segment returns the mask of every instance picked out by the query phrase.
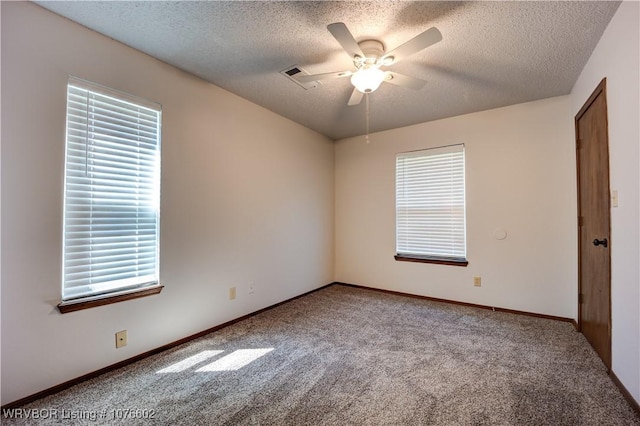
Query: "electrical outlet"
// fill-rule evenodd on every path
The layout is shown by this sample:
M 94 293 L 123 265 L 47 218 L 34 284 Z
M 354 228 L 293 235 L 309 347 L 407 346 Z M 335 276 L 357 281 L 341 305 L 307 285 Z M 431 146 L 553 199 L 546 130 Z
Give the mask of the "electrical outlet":
M 229 299 L 232 300 L 236 299 L 236 287 L 230 287 L 229 292 Z
M 116 338 L 116 348 L 120 348 L 123 347 L 127 345 L 127 330 L 122 330 L 124 331 L 120 331 L 115 334 Z
M 474 277 L 473 282 L 474 282 L 474 286 L 480 287 L 481 285 L 481 277 Z
M 253 294 L 255 289 L 255 285 L 253 281 L 250 281 L 249 284 L 248 288 L 248 292 L 249 294 Z

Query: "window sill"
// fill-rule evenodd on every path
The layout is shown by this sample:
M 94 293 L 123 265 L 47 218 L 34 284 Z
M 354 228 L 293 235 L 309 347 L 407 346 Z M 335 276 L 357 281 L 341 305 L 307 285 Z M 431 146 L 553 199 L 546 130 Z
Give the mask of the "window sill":
M 130 291 L 89 297 L 75 300 L 64 301 L 57 305 L 59 310 L 62 314 L 96 307 L 125 301 L 148 296 L 159 294 L 165 286 L 161 285 L 156 285 L 151 287 L 147 287 Z
M 468 264 L 468 260 L 458 260 L 438 258 L 434 258 L 419 256 L 395 255 L 394 257 L 396 261 L 402 261 L 423 263 L 440 264 L 445 265 L 466 267 Z

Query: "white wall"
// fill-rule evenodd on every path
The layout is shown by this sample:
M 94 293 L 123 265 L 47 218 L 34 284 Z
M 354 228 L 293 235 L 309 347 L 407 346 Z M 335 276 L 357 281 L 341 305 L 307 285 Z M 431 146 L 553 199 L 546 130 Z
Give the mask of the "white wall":
M 337 281 L 421 295 L 563 317 L 576 318 L 577 258 L 575 154 L 569 97 L 564 96 L 396 129 L 371 135 L 370 145 L 361 136 L 338 141 L 336 147 L 336 276 Z M 466 169 L 467 253 L 468 267 L 402 262 L 395 261 L 395 153 L 447 145 L 465 143 Z M 503 228 L 509 233 L 505 240 L 494 239 L 493 232 L 496 228 Z M 473 287 L 473 276 L 482 276 L 482 287 Z
M 640 135 L 638 120 L 640 113 L 640 62 L 639 58 L 640 44 L 640 2 L 623 2 L 614 16 L 573 88 L 571 95 L 572 111 L 575 116 L 602 78 L 607 78 L 607 96 L 610 162 L 610 188 L 619 192 L 619 207 L 611 210 L 612 334 L 612 370 L 640 404 L 640 185 Z
M 2 308 L 2 404 L 9 402 L 318 287 L 333 281 L 333 144 L 329 139 L 227 92 L 31 4 L 2 2 Z M 161 103 L 163 108 L 161 232 L 161 281 L 167 286 L 160 295 L 62 315 L 54 308 L 60 300 L 62 207 L 66 85 L 69 74 Z M 115 350 L 114 332 L 128 329 L 128 347 Z M 228 301 L 228 287 L 238 286 L 238 299 Z M 248 281 L 255 280 L 255 294 L 248 295 Z

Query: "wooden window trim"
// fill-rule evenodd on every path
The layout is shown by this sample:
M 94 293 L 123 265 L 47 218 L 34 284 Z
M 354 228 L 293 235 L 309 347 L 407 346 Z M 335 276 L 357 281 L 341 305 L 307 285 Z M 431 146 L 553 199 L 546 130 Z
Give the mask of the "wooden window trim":
M 458 260 L 438 258 L 422 256 L 399 255 L 395 255 L 394 257 L 396 261 L 401 261 L 423 263 L 439 264 L 446 265 L 464 267 L 468 265 L 468 260 Z
M 165 286 L 162 285 L 154 285 L 156 286 L 142 288 L 110 295 L 109 294 L 98 296 L 94 296 L 82 299 L 64 301 L 57 305 L 59 311 L 63 314 L 80 310 L 88 309 L 92 308 L 139 298 L 159 294 Z

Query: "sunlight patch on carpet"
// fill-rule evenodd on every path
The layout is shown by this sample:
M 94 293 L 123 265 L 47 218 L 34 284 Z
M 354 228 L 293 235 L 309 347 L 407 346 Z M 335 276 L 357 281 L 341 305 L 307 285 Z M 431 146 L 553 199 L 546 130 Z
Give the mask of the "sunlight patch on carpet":
M 237 350 L 195 371 L 197 372 L 233 371 L 240 369 L 245 366 L 273 350 L 275 348 L 262 348 L 258 349 L 243 349 Z
M 157 374 L 182 372 L 225 351 L 221 350 L 206 350 L 199 353 L 167 367 L 156 372 Z

